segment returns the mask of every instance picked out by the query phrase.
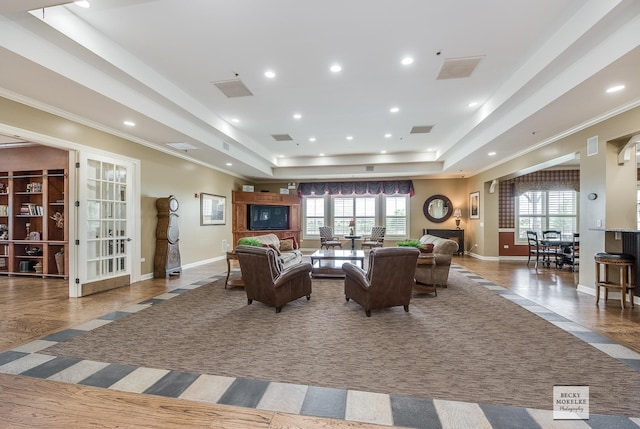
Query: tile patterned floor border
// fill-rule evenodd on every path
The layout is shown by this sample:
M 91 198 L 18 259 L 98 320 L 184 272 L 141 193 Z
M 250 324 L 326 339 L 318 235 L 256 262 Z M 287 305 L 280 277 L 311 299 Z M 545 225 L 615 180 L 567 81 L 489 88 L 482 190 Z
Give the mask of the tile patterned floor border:
M 74 327 L 0 353 L 0 373 L 12 374 L 137 393 L 154 395 L 303 415 L 341 419 L 350 421 L 417 428 L 536 428 L 541 427 L 586 428 L 593 427 L 640 428 L 640 418 L 591 414 L 587 420 L 554 421 L 552 411 L 535 409 L 440 400 L 256 380 L 108 363 L 48 355 L 44 350 L 50 346 L 82 334 L 211 282 L 225 277 L 225 272 L 158 296 Z M 640 372 L 640 355 L 533 302 L 456 265 L 452 265 L 452 269 L 579 338 Z

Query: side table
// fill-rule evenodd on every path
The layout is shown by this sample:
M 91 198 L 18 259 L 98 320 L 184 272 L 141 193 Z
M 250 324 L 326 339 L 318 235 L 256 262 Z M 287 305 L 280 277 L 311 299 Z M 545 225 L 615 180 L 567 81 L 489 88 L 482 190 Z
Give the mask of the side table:
M 430 277 L 433 282 L 433 271 L 435 267 L 435 256 L 432 252 L 427 254 L 420 254 L 417 261 L 416 271 L 421 270 L 430 270 Z M 415 288 L 416 292 L 433 293 L 437 296 L 437 290 L 435 284 L 428 285 L 417 282 Z
M 360 235 L 345 235 L 345 238 L 351 240 L 351 249 L 352 251 L 355 250 L 355 240 L 358 239 L 362 238 L 362 236 Z
M 227 286 L 236 287 L 244 287 L 244 283 L 241 277 L 239 278 L 230 278 L 231 266 L 230 261 L 233 260 L 238 261 L 237 254 L 233 251 L 226 253 L 227 275 L 225 281 L 225 290 Z

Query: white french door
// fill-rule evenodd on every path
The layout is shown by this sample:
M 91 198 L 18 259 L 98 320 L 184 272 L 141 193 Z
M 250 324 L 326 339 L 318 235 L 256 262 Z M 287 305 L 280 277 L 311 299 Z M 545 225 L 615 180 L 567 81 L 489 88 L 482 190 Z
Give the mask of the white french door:
M 135 170 L 135 164 L 129 161 L 96 154 L 81 150 L 77 173 L 78 183 L 77 225 L 78 275 L 76 281 L 77 297 L 131 284 L 132 264 L 132 241 L 135 231 L 133 188 Z

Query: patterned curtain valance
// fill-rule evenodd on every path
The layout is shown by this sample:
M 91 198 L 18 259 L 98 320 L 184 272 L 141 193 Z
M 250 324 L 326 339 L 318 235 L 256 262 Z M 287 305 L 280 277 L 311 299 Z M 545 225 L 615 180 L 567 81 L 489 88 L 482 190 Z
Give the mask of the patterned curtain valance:
M 527 191 L 544 190 L 564 190 L 569 189 L 580 192 L 580 174 L 579 170 L 548 170 L 530 174 L 513 179 L 514 191 L 515 195 L 518 196 Z
M 396 181 L 368 181 L 364 182 L 360 181 L 356 182 L 320 182 L 300 183 L 298 187 L 298 193 L 299 197 L 313 195 L 349 195 L 380 194 L 391 195 L 396 193 L 414 195 L 415 191 L 411 180 L 400 180 Z

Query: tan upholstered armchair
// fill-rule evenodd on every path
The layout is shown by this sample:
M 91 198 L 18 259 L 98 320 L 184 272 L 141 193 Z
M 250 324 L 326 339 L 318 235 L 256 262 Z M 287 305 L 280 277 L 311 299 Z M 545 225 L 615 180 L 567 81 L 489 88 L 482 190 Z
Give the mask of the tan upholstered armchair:
M 361 245 L 363 249 L 366 247 L 372 248 L 379 247 L 383 246 L 384 239 L 386 231 L 386 227 L 380 226 L 373 226 L 372 228 L 371 235 L 364 237 Z
M 372 309 L 378 309 L 402 305 L 408 313 L 414 284 L 414 277 L 419 252 L 416 248 L 396 247 L 389 247 L 372 249 L 369 255 L 369 266 L 366 272 L 352 263 L 346 263 L 341 267 L 345 273 L 345 297 L 348 302 L 351 298 L 364 308 L 366 315 L 370 317 Z
M 321 243 L 321 250 L 324 246 L 327 249 L 336 247 L 340 247 L 342 250 L 342 244 L 339 238 L 334 236 L 333 232 L 333 228 L 329 226 L 323 226 L 319 228 Z
M 305 295 L 309 301 L 312 290 L 310 274 L 311 270 L 311 264 L 307 262 L 302 262 L 283 269 L 275 251 L 271 248 L 240 245 L 235 250 L 238 258 L 249 305 L 255 300 L 276 308 L 276 313 L 280 313 L 282 306 Z

